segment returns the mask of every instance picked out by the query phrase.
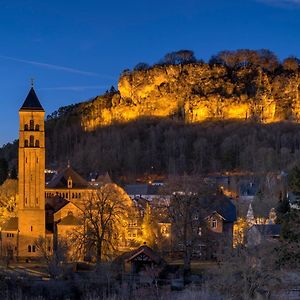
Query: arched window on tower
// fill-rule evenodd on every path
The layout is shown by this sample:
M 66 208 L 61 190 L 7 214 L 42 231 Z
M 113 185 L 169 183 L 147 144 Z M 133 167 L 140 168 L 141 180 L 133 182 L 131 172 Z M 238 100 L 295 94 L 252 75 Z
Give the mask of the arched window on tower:
M 36 124 L 35 126 L 35 130 L 38 131 L 40 130 L 40 128 L 39 124 Z
M 28 147 L 28 141 L 27 138 L 24 142 L 24 147 Z
M 35 143 L 35 147 L 38 147 L 36 148 L 40 147 L 39 140 L 36 140 Z
M 30 136 L 30 147 L 34 147 L 34 136 Z
M 28 124 L 25 124 L 24 127 L 24 131 L 28 131 Z
M 33 132 L 34 128 L 34 120 L 32 120 L 34 119 L 30 120 L 30 130 L 32 130 Z

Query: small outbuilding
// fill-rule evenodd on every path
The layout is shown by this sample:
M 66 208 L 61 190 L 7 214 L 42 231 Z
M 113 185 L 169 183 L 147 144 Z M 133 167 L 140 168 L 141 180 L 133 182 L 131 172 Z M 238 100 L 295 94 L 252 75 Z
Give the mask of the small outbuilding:
M 157 267 L 161 267 L 165 265 L 165 261 L 152 249 L 145 245 L 143 245 L 138 248 L 134 250 L 125 253 L 118 257 L 115 261 L 116 262 L 122 264 L 122 266 L 125 272 L 130 272 L 134 274 L 136 274 L 149 268 Z

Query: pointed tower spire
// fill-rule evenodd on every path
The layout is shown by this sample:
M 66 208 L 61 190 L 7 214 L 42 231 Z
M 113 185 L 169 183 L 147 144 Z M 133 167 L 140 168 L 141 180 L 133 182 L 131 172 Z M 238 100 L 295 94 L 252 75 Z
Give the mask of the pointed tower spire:
M 34 86 L 32 86 L 21 108 L 20 107 L 20 111 L 24 110 L 35 111 L 44 111 L 44 110 L 37 96 L 33 87 Z
M 250 202 L 249 207 L 247 213 L 246 220 L 247 218 L 247 223 L 252 225 L 253 224 L 255 223 L 255 219 L 253 210 L 252 205 Z

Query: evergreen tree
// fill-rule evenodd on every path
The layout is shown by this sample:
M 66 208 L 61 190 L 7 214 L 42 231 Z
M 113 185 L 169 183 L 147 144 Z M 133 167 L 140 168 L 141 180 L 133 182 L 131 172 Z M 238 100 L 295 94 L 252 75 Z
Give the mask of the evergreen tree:
M 1 158 L 0 161 L 0 185 L 7 179 L 8 175 L 8 163 L 6 159 L 5 158 Z
M 14 166 L 11 170 L 10 174 L 10 178 L 13 179 L 17 179 L 18 177 L 17 171 L 15 167 Z
M 278 205 L 276 209 L 277 218 L 276 223 L 282 223 L 284 220 L 285 215 L 290 212 L 290 206 L 289 201 L 287 197 L 282 198 L 284 199 L 280 199 Z
M 295 166 L 290 172 L 288 176 L 288 184 L 289 188 L 295 195 L 300 196 L 300 170 L 298 166 Z

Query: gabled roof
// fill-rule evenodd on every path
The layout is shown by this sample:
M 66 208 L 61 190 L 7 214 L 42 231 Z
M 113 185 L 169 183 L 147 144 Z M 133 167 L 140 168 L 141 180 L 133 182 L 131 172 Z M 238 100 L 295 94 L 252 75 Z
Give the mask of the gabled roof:
M 2 228 L 2 231 L 17 231 L 18 229 L 18 217 L 13 217 L 11 218 L 5 222 Z
M 279 238 L 281 227 L 281 225 L 279 224 L 255 224 L 257 225 L 253 225 L 249 230 L 252 228 L 254 228 L 258 230 L 263 236 L 278 236 Z
M 137 249 L 135 251 L 134 249 L 130 256 L 125 260 L 128 262 L 129 262 L 133 260 L 138 257 L 138 256 L 143 255 L 147 256 L 151 261 L 157 264 L 159 264 L 162 260 L 160 256 L 149 247 L 145 245 L 142 246 Z
M 217 213 L 223 217 L 225 222 L 235 222 L 237 218 L 236 213 L 236 208 L 235 206 L 229 198 L 223 195 L 216 195 L 214 201 L 210 201 L 212 202 L 208 204 L 208 211 L 211 213 Z
M 44 110 L 35 92 L 33 87 L 32 86 L 21 108 L 20 107 L 20 111 L 25 110 L 44 111 Z
M 103 185 L 110 183 L 114 183 L 113 182 L 108 172 L 107 172 L 103 175 L 98 175 L 98 176 L 95 181 L 98 183 L 101 183 L 99 184 Z
M 156 185 L 142 184 L 133 184 L 129 185 L 126 185 L 125 188 L 124 188 L 128 195 L 159 195 L 159 190 L 160 186 Z
M 67 189 L 68 187 L 68 181 L 70 177 L 72 181 L 72 188 L 76 188 L 83 189 L 90 187 L 89 186 L 88 182 L 84 179 L 76 172 L 69 166 L 67 166 L 67 167 L 53 177 L 51 181 L 48 183 L 46 188 L 63 188 Z
M 51 211 L 56 212 L 58 211 L 69 203 L 71 202 L 67 200 L 57 195 L 57 196 L 44 199 L 46 200 L 46 204 L 45 206 L 46 210 L 53 210 Z
M 136 249 L 128 252 L 123 253 L 123 254 L 116 258 L 115 262 L 120 262 L 120 261 L 124 262 L 128 262 L 132 261 L 140 255 L 148 257 L 150 261 L 154 262 L 155 264 L 159 264 L 164 263 L 164 260 L 154 251 L 149 247 L 145 245 L 143 245 Z
M 58 224 L 58 225 L 67 226 L 77 226 L 82 225 L 82 224 L 81 220 L 77 218 L 72 214 L 69 214 L 61 220 Z

